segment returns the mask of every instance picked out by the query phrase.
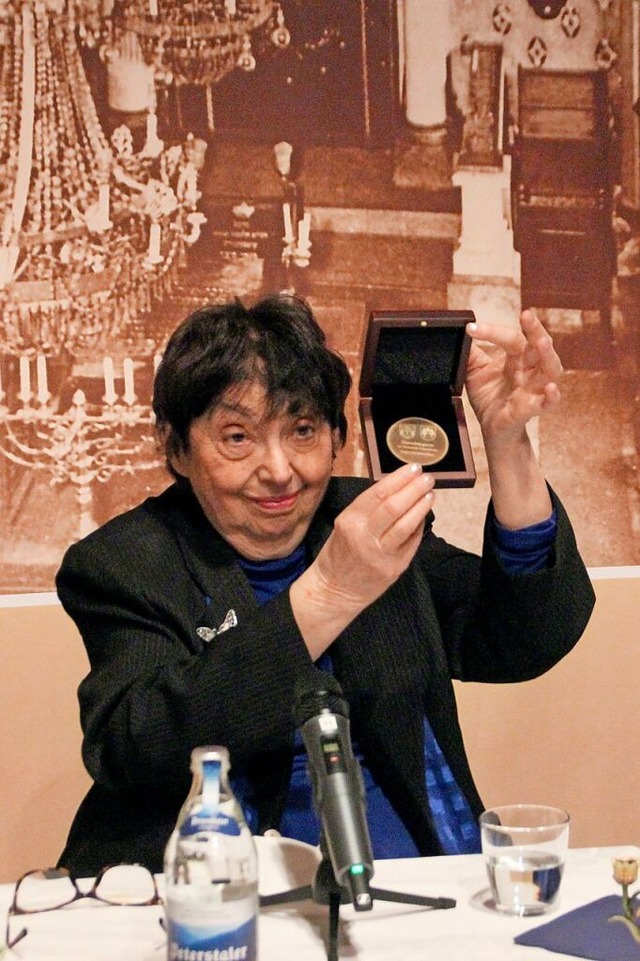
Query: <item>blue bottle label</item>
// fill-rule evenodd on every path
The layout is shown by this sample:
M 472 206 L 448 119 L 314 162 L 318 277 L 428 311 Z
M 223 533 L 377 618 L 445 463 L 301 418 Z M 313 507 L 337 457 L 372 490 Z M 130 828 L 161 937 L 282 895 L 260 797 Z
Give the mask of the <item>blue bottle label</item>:
M 230 930 L 221 930 L 213 925 L 205 926 L 186 925 L 170 921 L 168 928 L 168 961 L 255 961 L 257 945 L 257 928 L 255 916 L 244 924 Z
M 236 836 L 240 836 L 241 828 L 237 821 L 219 809 L 220 797 L 220 784 L 221 766 L 219 760 L 208 759 L 203 762 L 203 784 L 202 803 L 199 809 L 189 814 L 179 828 L 180 836 L 187 836 L 203 832 L 213 832 Z
M 214 832 L 234 836 L 239 836 L 241 832 L 240 826 L 235 819 L 220 812 L 208 810 L 203 806 L 200 810 L 189 815 L 180 826 L 179 833 L 182 837 L 205 832 Z

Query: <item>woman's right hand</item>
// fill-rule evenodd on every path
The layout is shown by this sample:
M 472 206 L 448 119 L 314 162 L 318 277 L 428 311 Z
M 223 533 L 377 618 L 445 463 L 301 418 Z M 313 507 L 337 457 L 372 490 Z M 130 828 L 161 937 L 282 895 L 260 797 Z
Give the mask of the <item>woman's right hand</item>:
M 357 497 L 336 519 L 333 531 L 314 562 L 290 588 L 290 598 L 295 618 L 313 659 L 317 658 L 352 620 L 383 593 L 404 571 L 413 559 L 422 537 L 425 520 L 434 503 L 434 478 L 416 465 L 405 465 L 377 482 Z

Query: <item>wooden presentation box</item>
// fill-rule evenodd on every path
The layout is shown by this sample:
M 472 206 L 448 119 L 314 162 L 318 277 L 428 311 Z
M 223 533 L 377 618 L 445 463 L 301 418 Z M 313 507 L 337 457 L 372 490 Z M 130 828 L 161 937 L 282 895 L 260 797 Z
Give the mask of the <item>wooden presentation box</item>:
M 408 462 L 419 462 L 424 470 L 435 474 L 435 487 L 471 487 L 475 484 L 476 475 L 461 394 L 464 382 L 471 340 L 466 332 L 466 323 L 475 322 L 474 312 L 466 310 L 425 310 L 421 311 L 376 311 L 370 315 L 361 367 L 359 410 L 370 476 L 376 480 Z

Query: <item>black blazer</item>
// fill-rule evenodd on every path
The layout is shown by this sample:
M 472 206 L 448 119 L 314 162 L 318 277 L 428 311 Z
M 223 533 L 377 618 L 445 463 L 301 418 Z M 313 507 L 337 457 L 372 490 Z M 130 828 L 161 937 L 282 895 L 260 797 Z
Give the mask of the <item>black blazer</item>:
M 59 863 L 80 875 L 92 875 L 105 863 L 138 861 L 161 871 L 163 849 L 190 784 L 189 757 L 194 745 L 224 744 L 248 777 L 261 831 L 279 824 L 290 777 L 294 728 L 292 713 L 294 679 L 310 660 L 290 607 L 288 590 L 259 607 L 232 548 L 210 526 L 193 494 L 175 486 L 114 519 L 67 551 L 56 581 L 60 600 L 82 633 L 92 668 L 79 687 L 84 761 L 94 783 L 78 811 Z M 573 647 L 586 627 L 595 596 L 564 509 L 552 492 L 559 520 L 551 565 L 535 574 L 508 575 L 494 552 L 491 523 L 487 521 L 482 559 L 451 546 L 427 529 L 413 563 L 392 587 L 349 625 L 331 647 L 334 669 L 350 705 L 352 728 L 366 762 L 424 855 L 441 852 L 430 818 L 424 775 L 423 719 L 426 715 L 456 779 L 476 815 L 482 807 L 466 758 L 451 679 L 509 683 L 534 678 L 549 669 Z M 333 478 L 306 538 L 309 555 L 314 557 L 330 533 L 335 516 L 368 484 L 361 479 Z

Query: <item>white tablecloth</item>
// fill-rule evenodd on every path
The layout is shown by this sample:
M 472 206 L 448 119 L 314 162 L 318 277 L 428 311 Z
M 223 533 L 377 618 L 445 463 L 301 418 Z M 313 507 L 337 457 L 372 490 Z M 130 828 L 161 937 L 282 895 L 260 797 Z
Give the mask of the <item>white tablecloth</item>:
M 492 911 L 484 864 L 481 855 L 383 861 L 376 862 L 372 886 L 425 895 L 454 898 L 458 905 L 454 909 L 434 911 L 376 900 L 371 911 L 357 914 L 349 904 L 340 906 L 340 958 L 372 961 L 551 961 L 568 956 L 513 944 L 513 937 L 562 913 L 603 896 L 621 893 L 613 878 L 611 864 L 613 856 L 640 856 L 640 849 L 623 847 L 570 850 L 558 902 L 552 912 L 540 918 L 509 918 Z M 28 961 L 166 961 L 166 938 L 159 923 L 162 907 L 110 907 L 85 899 L 60 911 L 12 920 L 12 935 L 26 922 L 30 932 L 6 957 Z M 259 961 L 326 961 L 325 939 L 328 929 L 328 908 L 309 901 L 264 909 L 259 920 Z M 274 839 L 259 839 L 262 894 L 271 893 L 311 882 L 315 874 L 316 850 L 294 842 L 279 842 Z M 0 884 L 0 925 L 10 902 L 13 886 Z

